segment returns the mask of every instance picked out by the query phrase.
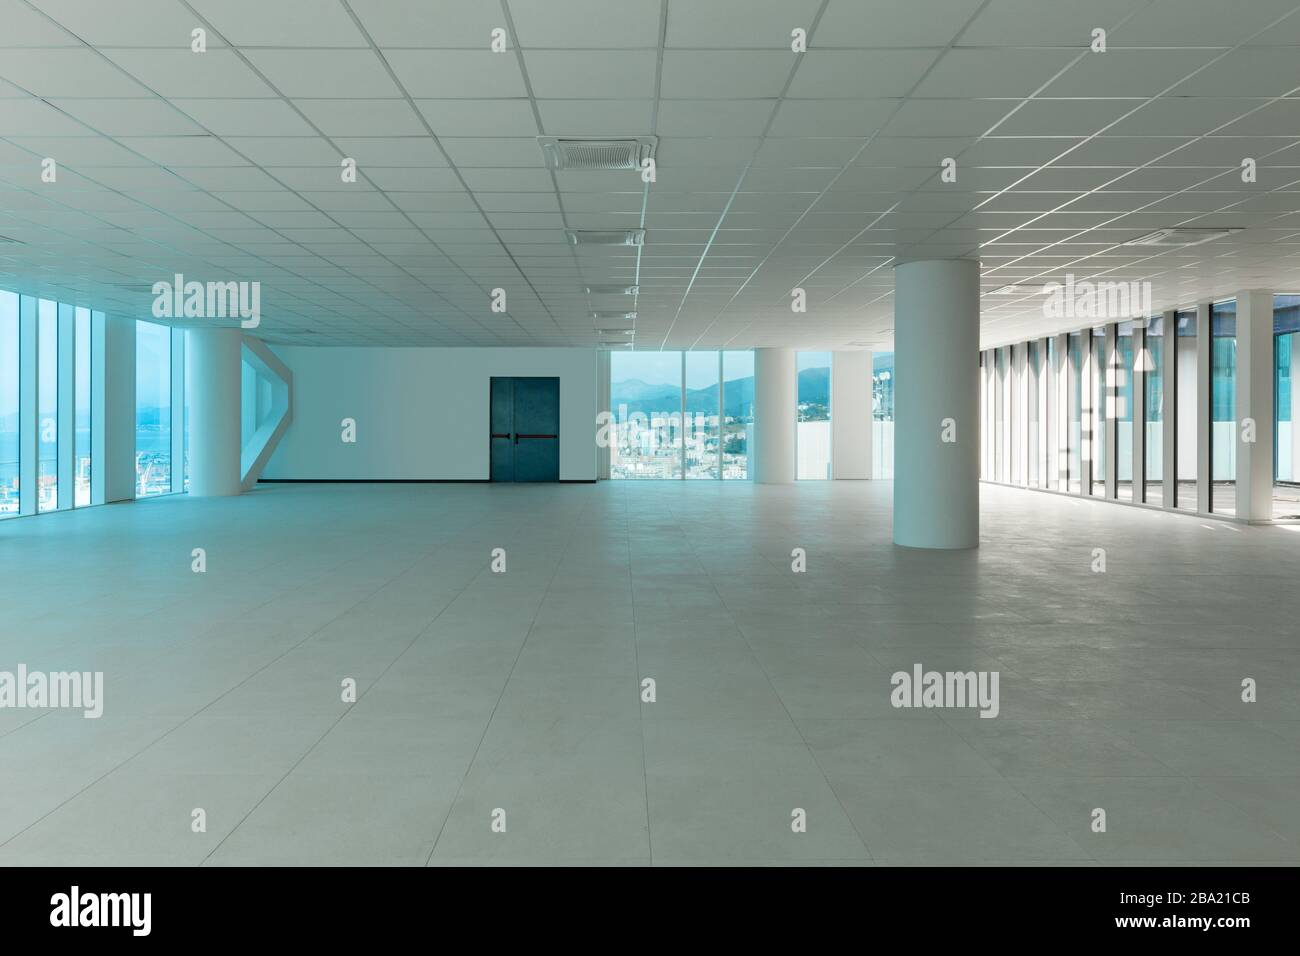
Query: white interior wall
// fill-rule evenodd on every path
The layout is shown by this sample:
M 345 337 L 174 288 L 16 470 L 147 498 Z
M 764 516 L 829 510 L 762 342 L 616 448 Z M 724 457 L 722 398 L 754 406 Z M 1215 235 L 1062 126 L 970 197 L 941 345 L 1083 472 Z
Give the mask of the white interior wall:
M 269 479 L 406 479 L 487 480 L 489 472 L 489 391 L 492 376 L 555 376 L 560 378 L 560 480 L 592 481 L 596 478 L 597 351 L 573 348 L 360 348 L 280 347 L 273 350 L 294 374 L 294 418 L 262 477 Z M 356 421 L 356 443 L 343 443 L 341 423 L 346 417 Z

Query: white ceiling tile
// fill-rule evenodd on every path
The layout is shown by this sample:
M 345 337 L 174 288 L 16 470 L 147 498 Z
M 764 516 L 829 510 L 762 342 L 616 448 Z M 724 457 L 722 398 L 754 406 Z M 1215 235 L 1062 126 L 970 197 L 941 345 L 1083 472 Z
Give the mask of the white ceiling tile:
M 150 99 L 52 99 L 51 104 L 103 134 L 113 136 L 186 135 L 203 132 L 180 112 L 164 100 Z
M 375 43 L 382 47 L 409 47 L 487 49 L 492 29 L 506 26 L 499 5 L 478 0 L 349 0 L 349 4 Z
M 858 98 L 869 90 L 872 97 L 892 97 L 905 95 L 924 74 L 927 68 L 935 61 L 938 51 L 924 50 L 885 50 L 857 51 L 812 49 L 799 57 L 799 68 L 787 94 L 793 98 Z
M 728 137 L 761 135 L 773 113 L 776 102 L 767 100 L 662 100 L 660 106 L 657 133 L 663 136 L 719 136 Z
M 399 96 L 400 92 L 377 55 L 369 50 L 250 50 L 246 54 L 250 62 L 284 95 L 293 98 L 382 98 Z
M 630 101 L 624 100 L 548 100 L 538 99 L 537 104 L 545 131 L 549 135 L 586 135 L 601 136 L 624 135 L 641 135 L 649 133 L 652 125 L 653 100 Z
M 105 54 L 153 92 L 166 97 L 192 97 L 220 95 L 227 97 L 269 97 L 275 94 L 232 50 L 211 49 L 205 54 L 195 54 L 188 50 L 130 49 L 110 49 Z
M 620 51 L 586 50 L 581 51 L 529 50 L 524 53 L 525 65 L 534 95 L 539 98 L 555 99 L 588 96 L 597 91 L 601 97 L 634 99 L 653 96 L 655 91 L 656 57 L 652 51 Z
M 531 106 L 526 99 L 421 99 L 416 101 L 417 107 L 437 136 L 538 136 L 539 132 Z
M 189 0 L 197 11 L 206 19 L 231 43 L 242 46 L 364 46 L 364 40 L 342 4 L 334 0 L 295 0 L 291 3 L 269 3 L 264 0 Z
M 84 96 L 86 90 L 95 90 L 97 95 L 117 97 L 148 96 L 147 90 L 92 49 L 10 50 L 0 56 L 0 74 L 18 87 L 43 98 Z
M 327 100 L 297 99 L 293 104 L 328 137 L 357 137 L 418 136 L 426 132 L 420 118 L 407 101 L 402 99 L 351 100 Z
M 77 37 L 89 44 L 100 46 L 169 47 L 189 48 L 191 31 L 200 24 L 176 0 L 133 0 L 129 3 L 103 3 L 96 0 L 39 0 L 39 8 Z M 12 23 L 6 16 L 3 22 Z
M 314 135 L 315 131 L 283 101 L 252 99 L 200 99 L 178 98 L 171 101 L 181 110 L 209 131 L 221 136 Z
M 661 96 L 667 99 L 772 98 L 780 95 L 795 64 L 796 54 L 771 51 L 737 51 L 669 50 L 664 53 Z
M 408 94 L 414 98 L 507 98 L 525 96 L 525 90 L 517 58 L 511 55 L 493 53 L 486 49 L 480 50 L 446 50 L 435 54 L 417 50 L 386 50 L 384 54 Z
M 655 48 L 659 41 L 659 5 L 655 3 L 626 3 L 613 10 L 607 0 L 509 0 L 508 4 L 518 34 L 517 41 L 525 50 L 537 48 L 594 49 L 617 47 Z
M 694 0 L 669 0 L 666 44 L 667 48 L 708 48 L 753 47 L 791 51 L 792 31 L 796 28 L 810 29 L 821 0 L 711 0 L 705 3 Z
M 448 165 L 445 157 L 434 141 L 426 136 L 406 136 L 402 137 L 342 137 L 333 139 L 335 144 L 348 158 L 354 159 L 362 171 L 373 166 L 396 166 L 443 167 Z M 335 160 L 334 165 L 338 167 L 339 161 Z

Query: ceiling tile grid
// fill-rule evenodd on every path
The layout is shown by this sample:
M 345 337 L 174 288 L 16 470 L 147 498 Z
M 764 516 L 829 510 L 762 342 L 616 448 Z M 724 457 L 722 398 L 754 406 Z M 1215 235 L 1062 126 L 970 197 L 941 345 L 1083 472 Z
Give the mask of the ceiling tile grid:
M 267 340 L 325 345 L 597 345 L 626 321 L 636 348 L 888 347 L 893 335 L 892 267 L 908 259 L 963 256 L 981 259 L 985 345 L 1062 330 L 1040 309 L 1042 286 L 1065 278 L 1150 282 L 1155 309 L 1261 286 L 1300 290 L 1300 3 L 1256 0 L 1244 8 L 1211 0 L 874 0 L 669 0 L 611 5 L 605 0 L 160 0 L 0 0 L 0 286 L 143 318 L 150 314 L 152 284 L 181 272 L 187 279 L 260 281 Z M 546 169 L 537 136 L 657 137 L 655 181 L 645 184 L 637 171 L 585 172 Z M 1126 246 L 1143 233 L 1178 226 L 1237 230 L 1202 246 Z M 646 230 L 642 246 L 573 246 L 567 230 Z M 806 290 L 807 312 L 792 312 L 792 289 Z M 1092 50 L 1094 30 L 1106 30 L 1106 52 Z M 635 286 L 635 296 L 585 290 Z

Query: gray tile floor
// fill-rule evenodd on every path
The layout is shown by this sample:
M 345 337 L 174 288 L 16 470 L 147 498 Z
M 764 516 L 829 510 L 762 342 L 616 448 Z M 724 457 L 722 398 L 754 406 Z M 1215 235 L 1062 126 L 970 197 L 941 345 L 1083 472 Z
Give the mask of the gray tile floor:
M 890 543 L 890 484 L 806 482 L 789 488 L 713 482 L 623 482 L 587 486 L 381 485 L 266 486 L 235 500 L 166 499 L 0 522 L 0 669 L 104 671 L 105 715 L 96 721 L 65 711 L 0 710 L 0 864 L 908 864 L 1279 863 L 1300 861 L 1300 595 L 1300 527 L 1247 528 L 985 485 L 981 550 L 948 554 L 899 550 Z M 932 670 L 998 670 L 1001 716 L 979 720 L 971 710 L 893 709 L 889 675 L 918 663 Z M 1244 677 L 1258 681 L 1258 703 L 1240 702 Z M 791 573 L 793 547 L 807 549 L 807 573 Z M 506 549 L 506 573 L 489 570 L 491 549 Z M 207 572 L 191 572 L 192 549 L 206 549 Z M 1093 809 L 1106 810 L 1107 832 L 1092 833 Z M 341 701 L 344 678 L 357 681 L 356 703 Z M 641 679 L 654 678 L 655 702 L 641 702 Z M 794 809 L 806 811 L 807 832 L 792 832 Z M 1094 548 L 1105 549 L 1106 573 L 1093 573 Z M 194 809 L 206 811 L 206 832 L 193 832 Z

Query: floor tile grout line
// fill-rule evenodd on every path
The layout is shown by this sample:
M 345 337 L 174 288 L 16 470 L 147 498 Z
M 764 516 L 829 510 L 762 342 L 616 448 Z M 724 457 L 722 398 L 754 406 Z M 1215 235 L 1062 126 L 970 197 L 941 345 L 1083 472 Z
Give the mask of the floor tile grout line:
M 814 764 L 847 821 L 862 845 L 869 861 L 874 865 L 875 858 L 867 842 L 820 763 L 798 724 L 790 713 L 787 704 L 777 689 L 767 669 L 754 651 L 753 647 L 743 629 L 737 625 L 736 628 L 772 692 L 782 707 Z M 734 621 L 734 612 L 718 590 L 712 574 L 706 569 L 705 573 L 719 601 Z M 693 543 L 690 544 L 696 560 L 700 560 L 699 554 Z M 690 543 L 689 536 L 685 536 Z
M 536 622 L 565 557 L 570 549 L 576 531 L 571 528 L 567 537 L 564 550 L 554 564 L 547 586 L 534 612 L 527 631 L 517 651 L 473 752 L 463 773 L 436 834 L 424 864 L 425 869 L 430 866 L 446 827 L 464 789 L 464 785 L 472 770 L 501 703 L 508 689 L 515 670 L 535 626 Z
M 323 629 L 347 614 L 367 598 L 361 598 L 354 604 L 340 612 L 336 617 L 324 623 L 282 653 L 251 673 L 149 742 L 137 751 L 92 780 L 54 807 L 0 843 L 0 849 L 43 821 L 94 786 L 139 757 L 148 750 L 223 699 L 303 645 Z
M 627 507 L 625 500 L 621 522 L 628 558 L 628 572 L 629 596 L 632 618 L 632 639 L 634 654 L 634 663 L 642 762 L 644 796 L 646 812 L 646 834 L 649 866 L 654 867 L 653 839 L 650 804 L 648 763 L 646 744 L 645 707 L 640 695 L 642 678 L 639 656 L 638 626 L 636 616 L 636 600 L 635 575 L 632 558 L 632 546 Z
M 454 602 L 472 583 L 472 578 L 438 612 L 408 643 L 406 647 L 374 678 L 358 696 L 357 700 L 344 709 L 317 739 L 262 796 L 206 855 L 199 865 L 204 866 L 253 814 L 293 773 L 351 712 L 391 669 L 403 655 L 420 640 Z M 391 583 L 392 579 L 376 589 L 368 598 L 381 591 Z M 300 643 L 289 651 L 296 650 Z M 400 574 L 408 573 L 408 568 Z

